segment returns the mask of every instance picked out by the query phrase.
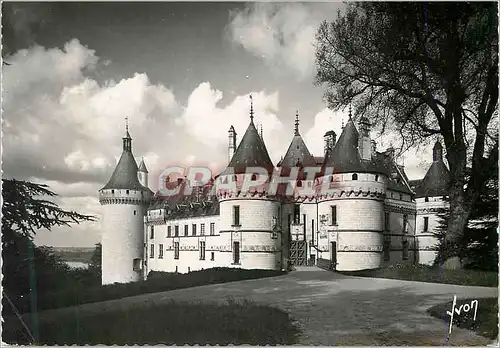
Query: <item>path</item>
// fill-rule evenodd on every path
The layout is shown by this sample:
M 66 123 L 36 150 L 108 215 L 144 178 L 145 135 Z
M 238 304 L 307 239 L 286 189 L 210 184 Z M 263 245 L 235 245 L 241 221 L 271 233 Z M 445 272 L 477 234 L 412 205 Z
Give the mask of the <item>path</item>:
M 446 323 L 427 314 L 426 310 L 436 304 L 453 300 L 453 294 L 459 298 L 472 298 L 479 299 L 479 310 L 481 310 L 481 298 L 498 296 L 498 290 L 494 288 L 465 286 L 346 276 L 313 268 L 309 268 L 292 272 L 284 276 L 213 285 L 138 296 L 93 304 L 84 305 L 79 308 L 79 312 L 114 310 L 125 307 L 152 305 L 172 300 L 191 301 L 226 301 L 228 296 L 238 299 L 248 299 L 256 302 L 273 305 L 288 311 L 299 324 L 304 332 L 300 340 L 300 345 L 485 345 L 492 341 L 475 334 L 471 331 L 453 327 L 450 340 L 446 341 L 448 327 Z M 55 311 L 75 310 L 68 308 Z M 46 311 L 43 315 L 54 311 Z

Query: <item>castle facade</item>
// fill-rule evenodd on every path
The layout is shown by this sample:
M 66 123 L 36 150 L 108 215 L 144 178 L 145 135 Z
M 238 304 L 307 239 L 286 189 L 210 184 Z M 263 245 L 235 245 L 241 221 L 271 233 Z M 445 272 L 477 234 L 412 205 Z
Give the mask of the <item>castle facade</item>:
M 229 128 L 228 165 L 226 170 L 202 185 L 183 178 L 175 180 L 166 179 L 166 186 L 180 189 L 178 194 L 165 196 L 148 188 L 148 172 L 143 160 L 138 166 L 132 153 L 132 140 L 127 129 L 123 142 L 122 155 L 108 183 L 98 193 L 103 208 L 102 227 L 102 284 L 143 280 L 152 271 L 175 272 L 182 273 L 216 267 L 232 267 L 250 269 L 287 269 L 291 265 L 314 265 L 321 261 L 340 271 L 369 269 L 395 263 L 432 263 L 437 253 L 437 241 L 438 211 L 448 205 L 444 200 L 449 179 L 441 145 L 436 143 L 433 150 L 433 162 L 423 180 L 408 180 L 403 166 L 396 164 L 393 148 L 378 153 L 375 142 L 370 139 L 370 124 L 365 117 L 356 124 L 350 117 L 338 139 L 333 131 L 326 131 L 324 138 L 325 149 L 323 157 L 312 157 L 300 134 L 298 115 L 293 136 L 288 150 L 276 166 L 272 162 L 262 138 L 255 127 L 251 108 L 249 125 L 238 146 L 235 128 Z M 265 183 L 249 190 L 241 190 L 241 184 L 257 176 L 247 170 L 256 166 L 270 173 L 281 172 L 277 191 L 270 188 L 277 176 L 270 175 Z M 314 168 L 312 176 L 307 173 Z

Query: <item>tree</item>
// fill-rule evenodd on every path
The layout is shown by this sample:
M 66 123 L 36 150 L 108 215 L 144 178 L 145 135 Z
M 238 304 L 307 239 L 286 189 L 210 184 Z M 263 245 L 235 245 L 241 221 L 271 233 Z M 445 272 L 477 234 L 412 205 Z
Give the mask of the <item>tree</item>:
M 332 109 L 337 110 L 351 103 L 355 106 L 355 117 L 366 116 L 374 123 L 381 125 L 381 133 L 391 126 L 399 135 L 401 152 L 437 136 L 444 138 L 447 159 L 450 169 L 450 185 L 449 192 L 450 212 L 445 241 L 450 246 L 462 238 L 470 214 L 486 181 L 491 178 L 491 169 L 498 160 L 498 31 L 497 7 L 495 3 L 448 2 L 422 3 L 398 3 L 364 2 L 348 4 L 345 14 L 339 13 L 336 21 L 322 23 L 317 33 L 316 61 L 317 65 L 316 84 L 326 84 L 325 98 Z M 471 167 L 471 174 L 466 178 L 466 166 Z
M 102 263 L 102 247 L 101 243 L 97 243 L 94 251 L 92 255 L 91 259 L 89 263 L 89 270 L 96 274 L 98 274 L 100 279 Z
M 444 239 L 448 223 L 449 215 L 447 209 L 440 209 L 438 213 L 440 225 L 437 232 L 439 251 L 436 264 L 442 263 L 450 255 L 456 255 L 460 257 L 466 268 L 498 272 L 498 234 L 497 230 L 498 222 L 498 164 L 492 168 L 492 178 L 486 182 L 479 194 L 479 198 L 473 207 L 463 236 L 456 245 L 453 246 L 451 250 L 445 248 Z
M 66 274 L 69 268 L 62 260 L 54 255 L 49 248 L 34 246 L 33 239 L 36 234 L 37 230 L 44 228 L 49 230 L 55 226 L 66 226 L 83 221 L 94 221 L 95 217 L 64 210 L 58 207 L 54 202 L 40 198 L 44 196 L 53 197 L 57 195 L 48 189 L 48 186 L 24 181 L 2 179 L 2 195 L 3 199 L 2 212 L 2 228 L 3 284 L 4 298 L 8 297 L 8 301 L 4 302 L 3 309 L 12 312 L 29 310 L 25 306 L 28 297 L 33 317 L 32 327 L 34 339 L 37 340 L 37 323 L 36 319 L 37 299 L 37 292 L 44 292 L 60 283 L 58 279 Z

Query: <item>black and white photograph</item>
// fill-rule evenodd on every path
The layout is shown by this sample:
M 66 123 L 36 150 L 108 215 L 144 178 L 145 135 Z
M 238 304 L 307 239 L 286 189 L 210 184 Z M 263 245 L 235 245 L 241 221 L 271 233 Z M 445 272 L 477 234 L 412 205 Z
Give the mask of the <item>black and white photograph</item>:
M 2 33 L 2 163 L 2 344 L 44 346 L 84 345 L 417 346 L 498 346 L 499 207 L 498 196 L 499 2 L 432 1 L 400 2 L 339 1 L 241 2 L 168 1 L 136 2 L 3 2 L 1 15 Z

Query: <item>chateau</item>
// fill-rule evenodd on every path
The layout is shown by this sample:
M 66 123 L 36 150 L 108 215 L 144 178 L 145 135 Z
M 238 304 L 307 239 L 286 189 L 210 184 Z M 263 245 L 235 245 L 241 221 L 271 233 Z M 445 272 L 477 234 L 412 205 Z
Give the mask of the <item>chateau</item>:
M 329 129 L 324 136 L 324 157 L 312 157 L 301 136 L 297 114 L 294 133 L 287 151 L 276 166 L 272 162 L 262 138 L 255 126 L 252 106 L 249 125 L 238 146 L 234 126 L 229 129 L 229 161 L 227 169 L 202 186 L 183 178 L 165 181 L 167 187 L 181 189 L 179 194 L 165 196 L 148 189 L 148 171 L 143 160 L 138 166 L 132 152 L 132 140 L 127 128 L 123 142 L 123 153 L 109 181 L 98 193 L 103 208 L 102 229 L 102 284 L 143 280 L 150 271 L 178 272 L 182 273 L 215 267 L 226 267 L 270 269 L 286 269 L 291 265 L 315 265 L 319 259 L 327 259 L 336 270 L 346 271 L 375 268 L 394 263 L 432 263 L 436 255 L 436 238 L 433 233 L 438 225 L 437 210 L 447 206 L 443 199 L 446 194 L 449 172 L 443 160 L 443 149 L 438 141 L 433 148 L 433 162 L 423 180 L 408 180 L 403 166 L 396 164 L 393 148 L 378 152 L 374 141 L 370 139 L 370 123 L 363 116 L 356 125 L 350 116 L 339 137 Z M 225 189 L 223 184 L 233 183 L 238 188 L 244 180 L 255 180 L 255 175 L 246 171 L 250 167 L 260 167 L 271 173 L 277 169 L 285 178 L 295 171 L 299 175 L 288 183 L 291 190 L 286 192 L 286 182 L 274 193 L 265 184 L 248 191 Z M 317 173 L 310 179 L 305 168 L 317 168 Z

